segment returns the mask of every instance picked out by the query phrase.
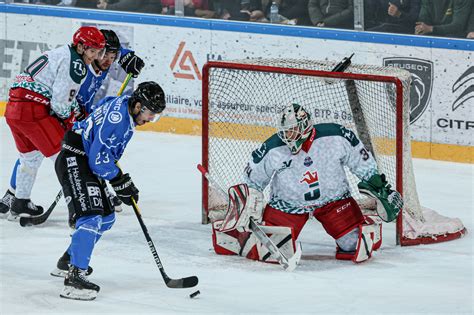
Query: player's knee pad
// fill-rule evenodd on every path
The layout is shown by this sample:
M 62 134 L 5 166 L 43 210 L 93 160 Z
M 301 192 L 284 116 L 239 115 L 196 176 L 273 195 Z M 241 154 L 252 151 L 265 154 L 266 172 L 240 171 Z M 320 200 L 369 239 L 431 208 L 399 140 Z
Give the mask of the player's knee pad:
M 80 229 L 83 229 L 93 233 L 97 233 L 99 231 L 102 224 L 102 216 L 100 215 L 89 215 L 87 216 L 83 216 L 77 219 L 75 226 L 76 231 Z
M 106 231 L 110 230 L 115 222 L 115 212 L 113 212 L 110 214 L 102 217 L 102 222 L 100 226 L 99 230 L 97 234 L 95 242 L 97 243 L 100 239 L 105 231 Z
M 111 214 L 102 217 L 102 222 L 99 232 L 101 234 L 106 231 L 110 230 L 115 222 L 115 213 L 111 213 Z
M 75 226 L 75 230 L 72 236 L 72 245 L 73 249 L 78 246 L 84 246 L 84 244 L 95 244 L 95 241 L 99 233 L 100 228 L 102 224 L 102 216 L 98 215 L 91 216 L 85 216 L 78 219 Z

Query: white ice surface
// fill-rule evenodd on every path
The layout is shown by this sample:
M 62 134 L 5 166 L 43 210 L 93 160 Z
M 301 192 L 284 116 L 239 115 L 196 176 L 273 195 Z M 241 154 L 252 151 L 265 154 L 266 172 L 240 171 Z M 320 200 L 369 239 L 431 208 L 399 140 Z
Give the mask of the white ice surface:
M 371 261 L 359 265 L 334 259 L 335 246 L 333 241 L 316 221 L 310 221 L 302 232 L 303 257 L 300 266 L 292 273 L 285 272 L 276 265 L 268 265 L 233 256 L 217 256 L 212 250 L 210 225 L 201 225 L 201 177 L 196 168 L 201 159 L 201 141 L 199 137 L 137 132 L 129 145 L 121 162 L 123 169 L 130 173 L 140 191 L 140 206 L 143 217 L 168 275 L 173 278 L 198 275 L 201 294 L 193 300 L 188 295 L 197 289 L 170 289 L 165 286 L 132 209 L 128 208 L 118 215 L 116 224 L 96 246 L 91 262 L 94 272 L 90 279 L 102 287 L 97 300 L 90 302 L 66 300 L 59 297 L 63 281 L 48 275 L 68 245 L 67 208 L 62 200 L 45 224 L 37 227 L 22 228 L 16 223 L 0 219 L 0 314 L 158 314 L 181 313 L 201 314 L 208 313 L 233 314 L 243 313 L 316 314 L 473 314 L 473 165 L 424 160 L 414 160 L 418 189 L 422 203 L 442 214 L 461 218 L 469 232 L 463 239 L 441 244 L 401 248 L 395 245 L 394 225 L 384 225 L 384 245 Z M 0 195 L 4 193 L 8 186 L 11 169 L 18 155 L 5 120 L 0 118 L 1 141 L 0 146 Z M 33 191 L 33 200 L 45 207 L 49 206 L 59 189 L 52 162 L 44 160 Z

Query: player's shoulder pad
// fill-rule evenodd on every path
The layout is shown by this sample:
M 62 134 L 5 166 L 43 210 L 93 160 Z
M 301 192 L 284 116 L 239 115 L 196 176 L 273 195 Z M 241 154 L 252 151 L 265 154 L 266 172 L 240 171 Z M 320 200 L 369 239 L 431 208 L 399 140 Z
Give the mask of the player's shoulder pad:
M 338 136 L 342 137 L 348 141 L 353 147 L 357 146 L 359 144 L 359 140 L 353 131 L 341 125 L 333 123 L 322 123 L 314 125 L 316 131 L 316 135 L 315 139 L 330 136 Z
M 268 152 L 275 148 L 283 146 L 285 146 L 285 143 L 279 138 L 277 134 L 274 134 L 269 138 L 257 149 L 252 152 L 252 158 L 254 163 L 256 164 L 260 162 L 265 156 Z
M 69 48 L 71 56 L 70 63 L 70 76 L 73 81 L 77 84 L 81 84 L 82 80 L 86 77 L 87 73 L 87 67 L 83 61 L 81 56 L 78 54 L 74 48 L 70 46 Z

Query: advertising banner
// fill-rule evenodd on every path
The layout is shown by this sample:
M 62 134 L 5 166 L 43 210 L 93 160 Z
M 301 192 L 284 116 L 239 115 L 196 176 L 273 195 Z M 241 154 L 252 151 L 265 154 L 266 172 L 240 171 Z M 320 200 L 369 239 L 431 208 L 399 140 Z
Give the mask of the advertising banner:
M 380 43 L 335 40 L 323 38 L 255 33 L 239 31 L 214 30 L 211 22 L 207 28 L 101 21 L 48 16 L 1 13 L 0 24 L 8 27 L 0 33 L 0 102 L 6 102 L 9 86 L 16 75 L 43 52 L 71 41 L 74 31 L 83 24 L 94 25 L 100 28 L 115 30 L 126 48 L 132 49 L 147 63 L 137 81 L 155 80 L 161 84 L 167 93 L 167 106 L 166 116 L 170 118 L 183 119 L 183 124 L 201 119 L 201 102 L 202 66 L 209 60 L 224 60 L 250 58 L 291 58 L 338 61 L 355 52 L 352 63 L 404 68 L 412 73 L 413 81 L 411 92 L 411 115 L 412 139 L 433 148 L 434 144 L 461 146 L 468 149 L 462 154 L 470 156 L 474 140 L 474 76 L 473 51 Z M 110 81 L 102 88 L 100 96 L 116 94 L 125 74 L 117 64 L 110 74 Z M 171 131 L 181 132 L 178 127 Z M 438 158 L 429 155 L 424 157 Z M 200 132 L 194 128 L 195 133 Z

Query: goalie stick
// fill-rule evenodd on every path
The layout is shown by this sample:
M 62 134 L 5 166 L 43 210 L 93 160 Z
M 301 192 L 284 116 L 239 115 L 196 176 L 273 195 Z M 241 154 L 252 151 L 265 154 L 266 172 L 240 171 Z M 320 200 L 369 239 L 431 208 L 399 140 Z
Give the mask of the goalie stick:
M 301 250 L 301 246 L 297 245 L 295 254 L 292 257 L 288 258 L 284 255 L 274 243 L 268 236 L 252 218 L 250 218 L 250 228 L 255 235 L 258 239 L 269 251 L 276 259 L 283 268 L 288 271 L 293 271 L 296 267 L 301 257 L 302 252 Z M 215 187 L 227 200 L 228 196 L 224 189 L 205 169 L 200 163 L 197 166 L 198 169 L 211 185 Z
M 49 217 L 52 212 L 56 206 L 63 193 L 61 189 L 56 196 L 55 200 L 53 202 L 50 206 L 47 211 L 42 214 L 37 216 L 25 217 L 21 217 L 19 221 L 21 226 L 23 227 L 35 225 L 39 225 L 45 222 Z M 119 90 L 119 91 L 116 96 L 120 96 L 123 92 L 125 88 L 128 84 L 131 78 L 132 78 L 132 74 L 127 74 L 127 75 Z

